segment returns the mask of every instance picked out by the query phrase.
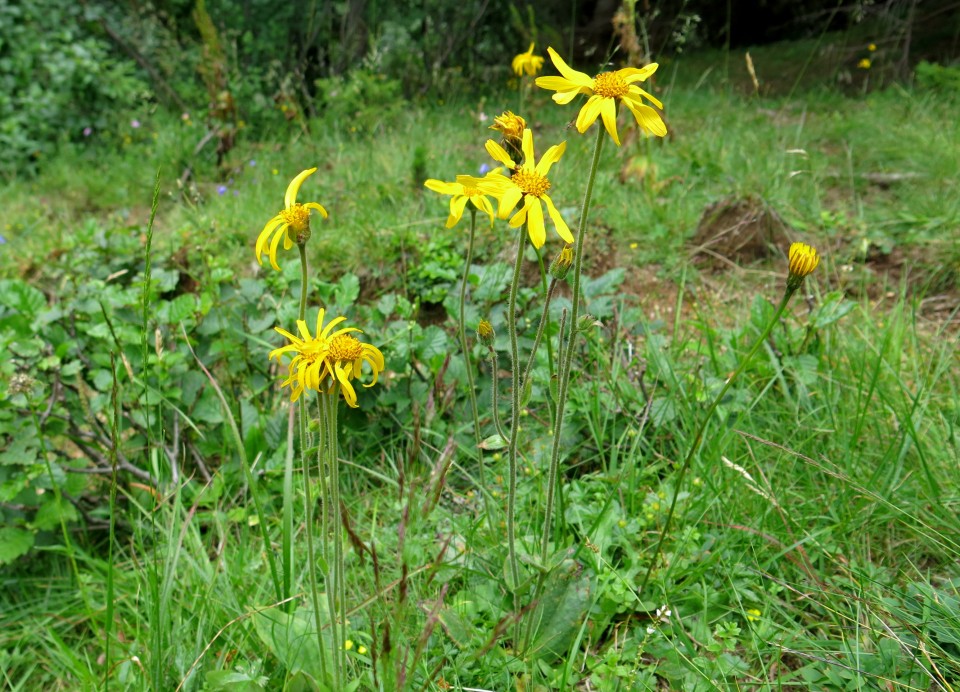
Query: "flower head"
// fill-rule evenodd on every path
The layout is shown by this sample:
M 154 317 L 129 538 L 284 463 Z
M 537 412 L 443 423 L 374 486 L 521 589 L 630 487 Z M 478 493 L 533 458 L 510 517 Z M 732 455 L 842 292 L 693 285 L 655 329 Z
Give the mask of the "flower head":
M 327 218 L 328 214 L 324 207 L 315 202 L 299 203 L 296 198 L 303 181 L 318 169 L 314 167 L 303 171 L 290 182 L 285 193 L 285 208 L 267 222 L 257 239 L 255 251 L 258 262 L 262 265 L 262 255 L 266 249 L 272 267 L 277 270 L 281 269 L 276 261 L 276 253 L 280 240 L 284 239 L 284 250 L 290 249 L 295 243 L 300 244 L 304 243 L 310 238 L 310 229 L 309 218 L 311 210 L 316 210 L 323 218 Z M 269 239 L 269 248 L 266 247 Z
M 857 67 L 860 69 L 864 69 L 869 70 L 872 64 L 871 60 L 867 58 L 863 58 L 858 62 Z
M 498 216 L 504 220 L 522 199 L 524 204 L 508 223 L 515 228 L 527 222 L 530 239 L 536 248 L 542 247 L 545 241 L 545 227 L 541 201 L 545 204 L 559 236 L 569 244 L 574 242 L 571 232 L 547 193 L 551 186 L 547 175 L 553 164 L 559 161 L 565 150 L 566 142 L 550 147 L 536 165 L 532 130 L 525 129 L 522 138 L 523 163 L 516 163 L 503 147 L 491 139 L 486 142 L 486 149 L 492 158 L 505 165 L 513 173 L 509 178 L 499 173 L 487 175 L 482 181 L 482 188 L 495 196 L 499 202 Z
M 798 289 L 802 283 L 805 277 L 812 273 L 819 264 L 820 258 L 816 249 L 809 245 L 799 242 L 791 244 L 789 251 L 789 272 L 787 286 L 789 291 L 794 291 Z
M 582 135 L 600 116 L 607 131 L 616 144 L 620 145 L 616 124 L 616 100 L 621 101 L 633 114 L 640 128 L 662 138 L 667 132 L 665 124 L 657 111 L 642 102 L 644 97 L 659 108 L 663 107 L 661 102 L 634 83 L 648 79 L 657 69 L 659 64 L 653 63 L 641 68 L 626 68 L 612 72 L 600 73 L 594 78 L 570 68 L 552 48 L 548 48 L 549 55 L 562 77 L 539 77 L 536 81 L 537 86 L 558 92 L 551 98 L 560 105 L 569 104 L 578 94 L 589 95 L 588 100 L 579 113 L 576 122 L 577 129 Z
M 869 52 L 873 52 L 877 50 L 877 47 L 875 43 L 870 43 L 868 46 L 868 50 Z
M 445 182 L 434 179 L 429 179 L 423 184 L 429 189 L 440 194 L 452 195 L 450 202 L 450 212 L 446 224 L 446 228 L 451 228 L 457 224 L 462 217 L 467 201 L 471 202 L 475 208 L 489 215 L 491 226 L 494 220 L 494 213 L 491 203 L 486 197 L 488 193 L 481 189 L 482 180 L 471 176 L 459 175 L 456 182 Z M 498 167 L 486 175 L 499 174 Z
M 512 69 L 517 76 L 521 76 L 525 74 L 529 76 L 534 76 L 541 70 L 544 60 L 543 56 L 534 55 L 533 52 L 535 43 L 531 43 L 527 52 L 516 55 L 512 61 Z
M 519 158 L 522 154 L 521 150 L 523 133 L 526 128 L 526 122 L 524 118 L 509 111 L 505 111 L 504 113 L 494 118 L 494 124 L 489 128 L 501 132 L 503 136 L 501 142 L 505 149 L 509 151 L 513 157 Z
M 363 387 L 370 387 L 376 384 L 379 374 L 384 368 L 384 357 L 376 347 L 359 341 L 352 333 L 363 333 L 357 328 L 347 327 L 332 331 L 334 327 L 347 319 L 339 316 L 323 326 L 325 311 L 320 309 L 317 317 L 316 336 L 311 335 L 305 321 L 297 320 L 299 337 L 279 327 L 274 329 L 292 343 L 269 352 L 269 357 L 281 361 L 281 356 L 288 353 L 295 355 L 288 365 L 288 377 L 280 386 L 291 386 L 291 401 L 296 401 L 306 388 L 325 393 L 334 392 L 338 385 L 349 407 L 357 408 L 357 396 L 351 380 L 360 377 L 364 361 L 370 365 L 372 372 L 372 381 Z

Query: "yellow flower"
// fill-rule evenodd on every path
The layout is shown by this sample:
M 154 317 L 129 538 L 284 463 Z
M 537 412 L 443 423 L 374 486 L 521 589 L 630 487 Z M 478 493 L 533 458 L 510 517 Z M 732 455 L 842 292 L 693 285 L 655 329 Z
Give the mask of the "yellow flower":
M 868 50 L 869 52 L 873 52 L 877 50 L 877 48 L 876 44 L 872 43 L 871 42 L 868 46 Z
M 512 69 L 517 76 L 521 76 L 525 74 L 529 76 L 534 76 L 541 70 L 544 60 L 543 56 L 534 55 L 533 52 L 535 43 L 531 43 L 527 52 L 516 55 L 512 61 Z
M 747 620 L 752 622 L 759 620 L 762 614 L 760 610 L 755 608 L 751 608 L 746 611 L 746 616 Z
M 365 646 L 361 645 L 357 648 L 357 653 L 361 655 L 365 655 L 367 653 L 367 649 Z
M 503 164 L 513 172 L 510 179 L 499 173 L 489 174 L 481 181 L 483 189 L 497 198 L 499 202 L 498 216 L 504 220 L 522 199 L 524 203 L 520 209 L 509 221 L 510 226 L 516 228 L 527 222 L 530 239 L 537 249 L 543 246 L 546 235 L 541 201 L 545 204 L 559 236 L 569 244 L 575 242 L 572 234 L 547 193 L 551 184 L 546 176 L 553 164 L 559 161 L 565 150 L 566 142 L 550 147 L 536 166 L 532 131 L 526 128 L 523 133 L 522 148 L 524 159 L 522 164 L 515 162 L 502 146 L 492 140 L 486 142 L 486 149 L 492 158 Z
M 490 126 L 490 129 L 499 131 L 503 134 L 505 139 L 514 139 L 518 141 L 522 140 L 522 134 L 526 126 L 526 122 L 524 118 L 507 110 L 499 116 L 495 116 L 494 120 L 494 124 Z
M 368 362 L 373 374 L 372 381 L 363 387 L 370 387 L 376 384 L 379 374 L 384 368 L 383 354 L 374 346 L 360 342 L 352 333 L 363 333 L 358 328 L 348 327 L 330 331 L 347 318 L 337 317 L 323 327 L 325 311 L 320 309 L 317 317 L 316 336 L 311 335 L 305 321 L 297 320 L 298 337 L 279 327 L 274 329 L 292 343 L 269 352 L 269 358 L 276 358 L 280 363 L 282 354 L 295 354 L 288 367 L 288 377 L 280 386 L 291 386 L 291 401 L 296 401 L 306 388 L 330 394 L 339 385 L 347 405 L 357 408 L 357 396 L 351 380 L 360 377 L 363 363 Z
M 863 58 L 858 62 L 857 67 L 860 69 L 870 69 L 872 63 L 869 59 Z
M 294 243 L 301 244 L 306 242 L 310 235 L 309 217 L 311 209 L 318 211 L 323 218 L 327 218 L 328 214 L 324 207 L 315 202 L 297 203 L 296 198 L 300 187 L 305 179 L 317 171 L 317 167 L 302 171 L 290 182 L 285 194 L 285 208 L 269 220 L 259 235 L 256 244 L 256 258 L 262 266 L 262 255 L 266 249 L 272 267 L 277 270 L 281 269 L 276 261 L 276 253 L 280 240 L 284 239 L 284 250 L 290 249 Z M 269 239 L 269 248 L 266 247 Z
M 445 182 L 434 179 L 429 179 L 423 184 L 429 189 L 440 194 L 452 195 L 450 202 L 450 213 L 446 223 L 446 228 L 451 228 L 457 224 L 462 217 L 466 205 L 469 200 L 474 207 L 488 214 L 492 226 L 494 219 L 494 210 L 484 191 L 477 186 L 482 185 L 482 179 L 464 175 L 459 175 L 456 182 Z M 486 175 L 499 174 L 499 167 Z
M 481 319 L 479 323 L 476 331 L 478 339 L 484 346 L 490 346 L 494 343 L 495 337 L 495 331 L 491 323 L 485 319 Z
M 657 111 L 642 102 L 644 97 L 662 110 L 662 103 L 633 82 L 644 81 L 657 70 L 659 64 L 653 63 L 641 68 L 626 68 L 612 72 L 600 73 L 594 78 L 570 68 L 551 47 L 547 51 L 562 77 L 541 77 L 536 80 L 537 86 L 558 92 L 551 98 L 560 105 L 569 103 L 579 94 L 589 95 L 588 100 L 579 113 L 576 122 L 577 129 L 582 135 L 600 116 L 606 129 L 616 144 L 620 145 L 616 124 L 616 101 L 620 100 L 633 114 L 639 126 L 652 134 L 662 137 L 667 133 L 665 124 Z
M 789 290 L 794 291 L 802 284 L 804 278 L 813 272 L 819 264 L 820 258 L 815 248 L 806 244 L 798 242 L 791 244 L 789 251 L 789 272 L 787 285 Z
M 344 643 L 343 648 L 348 651 L 353 649 L 354 645 L 353 641 L 348 639 Z
M 573 249 L 571 245 L 566 245 L 554 258 L 550 266 L 549 271 L 552 277 L 558 280 L 563 280 L 566 276 L 573 263 L 574 259 Z

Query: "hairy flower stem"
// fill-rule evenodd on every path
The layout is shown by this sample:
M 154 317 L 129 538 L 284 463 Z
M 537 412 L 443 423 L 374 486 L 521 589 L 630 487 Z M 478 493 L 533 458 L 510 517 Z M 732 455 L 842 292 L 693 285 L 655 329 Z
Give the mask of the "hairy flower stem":
M 325 544 L 323 554 L 327 569 L 324 576 L 328 610 L 331 622 L 329 647 L 333 653 L 333 689 L 344 689 L 344 678 L 346 671 L 346 653 L 344 649 L 346 618 L 343 558 L 342 531 L 338 508 L 340 503 L 337 422 L 337 407 L 339 403 L 339 387 L 335 387 L 329 392 L 319 392 L 319 402 L 321 436 L 319 448 L 322 530 Z M 318 631 L 318 642 L 323 653 L 329 649 Z
M 556 280 L 551 277 L 551 282 L 548 288 L 547 277 L 547 273 L 542 254 L 537 250 L 538 261 L 541 277 L 541 285 L 545 299 L 545 304 L 544 311 L 541 318 L 541 325 L 538 329 L 538 335 L 537 342 L 534 346 L 532 354 L 535 354 L 539 346 L 539 342 L 544 330 L 548 330 L 550 322 L 549 313 L 549 305 L 555 289 L 554 287 Z M 546 344 L 547 350 L 549 374 L 552 382 L 555 375 L 555 361 L 552 340 L 548 338 Z M 546 400 L 549 419 L 553 421 L 554 409 L 554 403 L 551 397 L 548 396 Z
M 488 347 L 491 369 L 491 403 L 493 419 L 497 434 L 504 440 L 508 439 L 502 426 L 499 414 L 499 395 L 498 378 L 499 368 L 498 357 L 495 349 L 492 345 Z
M 597 138 L 592 161 L 588 176 L 575 243 L 576 247 L 573 274 L 571 309 L 565 345 L 561 356 L 557 391 L 557 405 L 554 419 L 553 440 L 548 476 L 544 523 L 541 546 L 541 562 L 545 567 L 548 561 L 550 541 L 562 436 L 563 419 L 568 390 L 569 379 L 577 335 L 581 288 L 582 259 L 583 255 L 587 219 L 604 139 L 605 129 L 597 127 Z M 542 578 L 537 585 L 542 584 Z
M 647 585 L 658 560 L 662 547 L 671 525 L 676 505 L 684 479 L 694 457 L 702 442 L 705 430 L 717 407 L 734 381 L 748 365 L 781 317 L 789 301 L 796 289 L 788 288 L 785 293 L 774 315 L 750 350 L 727 380 L 708 408 L 697 429 L 692 443 L 678 473 L 669 510 L 658 540 L 657 544 L 644 577 L 636 593 L 641 596 Z
M 508 449 L 509 479 L 507 514 L 507 532 L 510 576 L 512 582 L 509 586 L 514 598 L 514 611 L 519 613 L 519 595 L 520 575 L 516 547 L 516 535 L 515 514 L 517 475 L 517 453 L 519 432 L 520 406 L 520 368 L 516 319 L 516 303 L 527 233 L 526 225 L 519 230 L 514 272 L 509 294 L 508 313 L 508 328 L 511 350 L 511 423 Z
M 471 219 L 468 246 L 459 298 L 459 328 L 460 346 L 464 357 L 468 391 L 475 433 L 479 483 L 481 488 L 486 489 L 485 475 L 483 459 L 483 451 L 480 446 L 482 438 L 471 358 L 471 353 L 468 346 L 466 327 L 465 309 L 466 293 L 475 241 L 476 221 L 476 208 L 470 205 Z M 483 499 L 486 505 L 486 493 Z
M 530 377 L 535 361 L 537 352 L 547 325 L 549 322 L 549 311 L 550 305 L 558 284 L 557 280 L 552 278 L 548 289 L 545 286 L 545 300 L 543 309 L 535 338 L 522 379 L 522 390 L 526 396 L 530 384 Z M 550 370 L 552 378 L 553 373 L 552 362 Z M 550 399 L 548 395 L 548 404 Z M 549 338 L 547 343 L 550 344 Z
M 306 444 L 305 403 L 301 403 L 299 417 L 300 425 L 299 429 L 301 444 L 301 456 L 304 487 L 305 519 L 305 528 L 308 556 L 308 565 L 307 572 L 314 617 L 318 647 L 320 654 L 320 667 L 321 677 L 325 680 L 327 675 L 326 670 L 326 648 L 323 641 L 320 602 L 317 585 L 316 570 L 316 558 L 314 544 L 313 528 L 314 504 L 311 485 L 309 465 L 306 452 Z M 319 466 L 321 498 L 325 512 L 326 502 L 324 495 L 322 451 L 318 456 L 320 460 Z M 320 431 L 320 450 L 325 444 L 326 436 L 321 420 Z
M 531 599 L 534 603 L 540 596 L 546 579 L 553 525 L 553 517 L 560 457 L 563 422 L 572 362 L 578 330 L 578 322 L 580 302 L 582 262 L 587 219 L 604 138 L 605 128 L 598 127 L 597 138 L 587 181 L 575 242 L 575 256 L 573 270 L 571 309 L 565 345 L 563 339 L 565 331 L 561 325 L 558 353 L 559 368 L 557 388 L 557 402 L 553 423 L 553 440 L 548 475 L 540 554 L 541 572 L 536 581 Z M 524 648 L 529 645 L 536 624 L 530 617 L 525 635 Z

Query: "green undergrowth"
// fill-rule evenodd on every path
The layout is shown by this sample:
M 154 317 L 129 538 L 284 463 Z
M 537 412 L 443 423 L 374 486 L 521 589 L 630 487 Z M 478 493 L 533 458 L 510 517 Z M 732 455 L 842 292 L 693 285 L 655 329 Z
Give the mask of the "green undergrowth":
M 491 116 L 515 105 L 515 97 L 409 106 L 359 137 L 337 122 L 314 122 L 309 131 L 248 134 L 226 172 L 189 155 L 198 137 L 183 120 L 144 119 L 136 140 L 103 141 L 50 162 L 36 180 L 12 180 L 0 193 L 6 224 L 0 249 L 0 332 L 3 405 L 0 409 L 0 678 L 8 689 L 309 690 L 322 678 L 304 542 L 304 495 L 295 495 L 293 599 L 277 603 L 269 561 L 281 552 L 285 452 L 293 421 L 266 354 L 278 345 L 273 326 L 293 327 L 297 264 L 282 254 L 282 272 L 257 270 L 251 246 L 296 171 L 318 165 L 299 195 L 331 211 L 310 240 L 310 303 L 349 317 L 387 357 L 382 380 L 341 417 L 343 523 L 347 528 L 349 675 L 360 689 L 724 689 L 774 686 L 792 689 L 946 688 L 960 677 L 958 476 L 960 398 L 954 313 L 930 315 L 928 298 L 954 294 L 958 272 L 957 127 L 949 97 L 894 87 L 853 99 L 822 91 L 752 100 L 720 85 L 671 83 L 667 64 L 661 84 L 672 138 L 605 149 L 587 244 L 584 298 L 593 322 L 578 344 L 567 417 L 556 545 L 542 565 L 540 547 L 549 445 L 550 366 L 542 348 L 521 422 L 521 479 L 517 501 L 521 597 L 542 577 L 544 588 L 516 631 L 505 538 L 506 454 L 488 450 L 481 483 L 454 324 L 464 242 L 462 232 L 444 230 L 445 201 L 421 194 L 423 178 L 479 171 Z M 689 245 L 703 211 L 718 199 L 753 197 L 779 212 L 793 235 L 818 245 L 825 259 L 718 408 L 682 486 L 677 472 L 705 411 L 773 315 L 786 271 L 775 259 L 754 273 L 698 274 Z M 493 321 L 501 367 L 506 360 L 505 299 L 512 261 L 503 223 L 479 230 L 466 322 Z M 538 147 L 566 137 L 568 150 L 551 175 L 551 194 L 564 215 L 574 218 L 589 151 L 540 93 L 534 97 Z M 540 307 L 539 276 L 531 269 L 519 295 L 521 349 L 529 349 Z M 472 351 L 484 427 L 492 433 L 489 393 L 495 371 L 477 344 Z M 673 498 L 678 510 L 650 580 L 644 579 Z M 152 185 L 160 169 L 156 223 L 148 229 Z M 563 290 L 552 310 L 554 332 L 570 299 Z M 651 276 L 638 296 L 636 274 Z

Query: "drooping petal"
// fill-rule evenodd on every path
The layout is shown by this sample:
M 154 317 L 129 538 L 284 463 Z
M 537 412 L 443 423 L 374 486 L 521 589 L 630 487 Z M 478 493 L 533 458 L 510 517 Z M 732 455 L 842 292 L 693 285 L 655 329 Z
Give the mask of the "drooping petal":
M 289 226 L 285 224 L 277 231 L 276 231 L 269 247 L 269 257 L 271 265 L 275 270 L 279 271 L 280 269 L 279 265 L 277 264 L 276 257 L 277 248 L 281 239 L 286 235 L 286 231 Z
M 279 225 L 285 224 L 282 216 L 278 214 L 268 221 L 259 235 L 257 239 L 255 249 L 257 258 L 259 263 L 262 264 L 261 257 L 263 249 L 273 231 Z
M 503 193 L 499 200 L 498 217 L 504 220 L 510 212 L 514 209 L 524 193 L 518 187 L 513 186 Z
M 474 206 L 481 211 L 487 214 L 490 218 L 491 225 L 494 223 L 495 213 L 487 197 L 482 195 L 477 195 L 470 198 L 471 201 Z
M 626 68 L 618 71 L 618 75 L 622 77 L 626 83 L 631 84 L 638 81 L 644 81 L 654 74 L 659 67 L 658 63 L 651 63 L 641 68 Z
M 657 136 L 664 137 L 667 133 L 666 126 L 657 111 L 650 107 L 642 104 L 639 104 L 630 99 L 622 100 L 634 115 L 639 126 L 643 129 Z
M 585 90 L 577 89 L 578 90 L 564 91 L 555 93 L 552 98 L 558 105 L 565 105 L 569 103 L 582 92 L 585 93 L 590 93 L 589 90 Z
M 572 90 L 578 94 L 581 86 L 563 77 L 553 76 L 544 76 L 536 79 L 535 84 L 539 87 L 553 91 L 568 91 Z
M 541 199 L 547 206 L 548 213 L 555 226 L 558 235 L 568 244 L 573 244 L 575 240 L 566 223 L 553 203 L 551 198 L 547 195 L 541 195 Z
M 304 207 L 318 211 L 318 212 L 324 219 L 328 218 L 328 212 L 323 206 L 318 203 L 313 202 L 303 203 Z
M 344 316 L 339 316 L 330 321 L 323 329 L 318 335 L 318 338 L 323 339 L 329 339 L 331 330 L 337 325 L 347 320 Z
M 606 98 L 601 103 L 601 114 L 604 126 L 616 145 L 620 147 L 620 142 L 617 130 L 616 121 L 616 107 L 614 99 Z
M 493 140 L 488 140 L 485 144 L 485 148 L 489 155 L 495 160 L 505 165 L 512 170 L 516 168 L 517 164 L 512 159 L 509 154 L 505 151 L 501 145 Z
M 318 168 L 314 167 L 303 171 L 294 178 L 289 184 L 285 194 L 285 208 L 290 209 L 296 201 L 297 194 L 304 180 L 315 172 Z
M 594 95 L 589 98 L 587 102 L 581 109 L 579 113 L 575 124 L 579 132 L 582 134 L 594 123 L 599 115 L 605 97 Z
M 634 98 L 637 102 L 642 103 L 640 97 L 646 98 L 660 109 L 663 110 L 663 104 L 655 97 L 644 90 L 634 85 L 630 89 L 630 94 L 624 98 Z
M 539 249 L 544 245 L 546 236 L 542 206 L 539 199 L 531 196 L 532 200 L 528 207 L 527 222 L 528 234 L 535 248 Z
M 469 198 L 463 195 L 451 197 L 450 204 L 450 214 L 447 220 L 446 225 L 447 228 L 451 228 L 457 224 L 462 217 L 464 209 Z
M 529 208 L 531 204 L 531 200 L 537 199 L 531 195 L 526 195 L 524 198 L 524 203 L 514 216 L 509 220 L 508 225 L 515 228 L 521 226 L 527 219 Z

